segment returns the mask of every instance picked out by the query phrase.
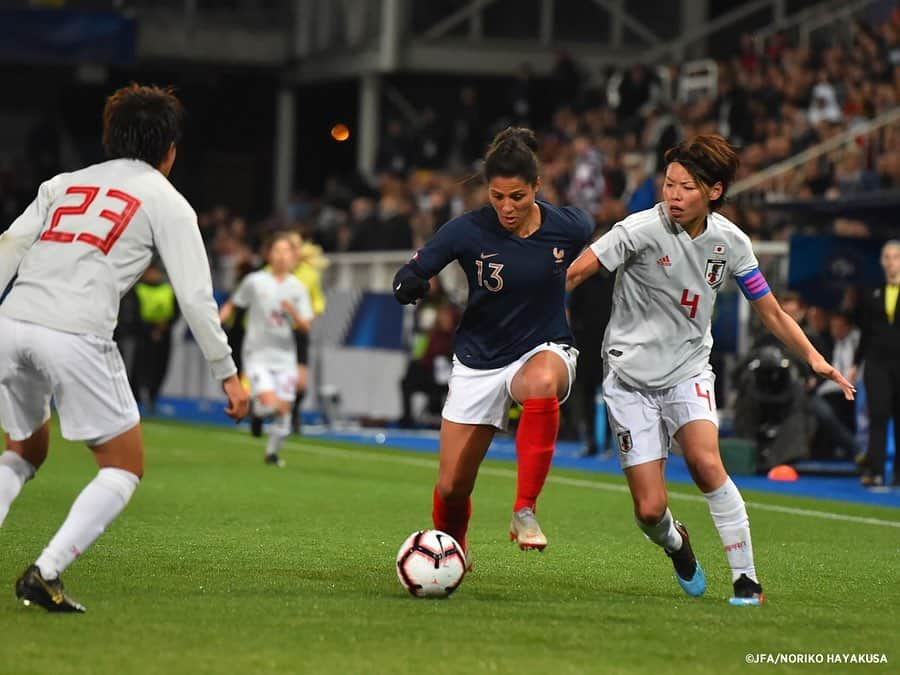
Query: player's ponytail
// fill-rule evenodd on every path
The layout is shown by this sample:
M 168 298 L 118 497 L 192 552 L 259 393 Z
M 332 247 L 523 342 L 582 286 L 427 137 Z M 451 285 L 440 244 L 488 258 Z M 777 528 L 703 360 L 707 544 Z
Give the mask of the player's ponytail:
M 484 164 L 484 177 L 488 181 L 495 177 L 519 177 L 531 185 L 536 185 L 539 173 L 539 164 L 537 156 L 538 144 L 535 134 L 532 130 L 522 127 L 507 127 L 495 136 L 486 153 Z
M 734 148 L 721 136 L 713 134 L 695 136 L 694 138 L 683 141 L 665 153 L 664 158 L 667 165 L 673 162 L 680 163 L 696 181 L 700 183 L 705 192 L 717 183 L 722 183 L 722 194 L 718 199 L 710 200 L 710 209 L 714 210 L 723 204 L 728 187 L 733 182 L 739 163 L 739 158 Z

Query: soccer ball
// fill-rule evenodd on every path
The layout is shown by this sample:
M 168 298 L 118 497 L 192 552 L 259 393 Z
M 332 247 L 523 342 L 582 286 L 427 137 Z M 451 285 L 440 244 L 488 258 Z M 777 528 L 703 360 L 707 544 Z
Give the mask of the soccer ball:
M 462 549 L 453 537 L 439 530 L 415 531 L 403 543 L 398 552 L 396 560 L 398 578 L 406 590 L 416 597 L 443 598 L 449 596 L 460 584 L 466 572 L 466 561 Z

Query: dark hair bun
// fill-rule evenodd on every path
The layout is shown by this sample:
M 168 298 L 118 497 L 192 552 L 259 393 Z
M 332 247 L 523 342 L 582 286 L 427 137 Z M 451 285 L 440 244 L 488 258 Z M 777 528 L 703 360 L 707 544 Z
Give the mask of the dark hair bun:
M 522 143 L 533 152 L 537 154 L 539 148 L 537 139 L 535 134 L 531 129 L 523 127 L 507 127 L 496 135 L 491 145 L 492 148 L 496 148 L 503 144 L 510 142 Z

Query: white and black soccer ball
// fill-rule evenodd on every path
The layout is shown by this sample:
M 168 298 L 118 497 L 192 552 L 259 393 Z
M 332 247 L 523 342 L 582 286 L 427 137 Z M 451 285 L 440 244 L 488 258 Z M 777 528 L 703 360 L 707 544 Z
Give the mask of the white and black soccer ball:
M 449 596 L 460 584 L 466 572 L 466 560 L 462 548 L 452 536 L 439 530 L 414 531 L 402 544 L 396 558 L 397 574 L 402 585 L 415 597 L 442 598 Z

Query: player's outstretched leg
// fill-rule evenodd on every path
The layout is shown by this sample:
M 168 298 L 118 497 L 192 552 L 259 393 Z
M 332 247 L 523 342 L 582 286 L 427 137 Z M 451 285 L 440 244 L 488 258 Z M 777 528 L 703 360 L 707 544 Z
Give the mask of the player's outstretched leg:
M 518 543 L 520 550 L 543 550 L 548 542 L 535 516 L 536 502 L 548 475 L 552 461 L 559 424 L 559 403 L 556 397 L 528 399 L 524 401 L 522 415 L 516 437 L 517 467 L 517 493 L 510 525 L 510 538 Z
M 264 393 L 263 396 L 258 396 L 251 399 L 250 426 L 252 436 L 257 438 L 262 436 L 264 423 L 276 419 L 279 412 L 277 404 L 274 400 L 274 395 L 266 396 Z
M 49 448 L 49 420 L 45 420 L 43 424 L 29 437 L 21 441 L 13 441 L 6 432 L 3 436 L 7 450 L 0 455 L 0 526 L 2 526 L 13 502 L 20 493 L 26 482 L 32 478 L 46 459 Z M 49 418 L 49 408 L 46 412 Z
M 764 599 L 762 588 L 758 580 L 754 563 L 748 516 L 743 498 L 730 477 L 726 477 L 725 482 L 715 490 L 705 493 L 712 519 L 719 534 L 731 569 L 735 595 L 730 600 L 731 605 L 748 606 L 762 605 Z
M 35 475 L 36 468 L 20 455 L 12 450 L 7 450 L 0 455 L 0 526 L 2 526 L 12 503 L 20 493 L 25 483 Z
M 291 413 L 291 432 L 296 435 L 302 435 L 302 415 L 301 408 L 306 394 L 305 390 L 298 390 L 292 404 Z
M 257 414 L 255 401 L 251 397 L 249 411 L 249 423 L 251 435 L 255 438 L 259 438 L 262 436 L 264 419 Z
M 265 454 L 265 463 L 281 467 L 285 466 L 285 461 L 279 456 L 279 451 L 284 441 L 291 434 L 291 418 L 290 409 L 286 412 L 282 412 L 269 424 L 268 433 L 269 434 Z
M 16 595 L 24 601 L 42 606 L 50 611 L 84 611 L 83 607 L 65 598 L 59 575 L 81 556 L 124 509 L 139 484 L 143 469 L 143 449 L 139 424 L 130 430 L 92 448 L 100 469 L 97 475 L 83 490 L 75 500 L 65 521 L 32 567 L 27 570 L 16 584 Z
M 700 596 L 705 592 L 706 586 L 705 576 L 701 565 L 696 559 L 691 546 L 687 530 L 683 524 L 673 518 L 670 511 L 667 507 L 663 517 L 653 524 L 649 524 L 637 518 L 637 524 L 649 539 L 663 548 L 672 561 L 676 580 L 687 595 L 694 597 Z
M 496 430 L 493 426 L 453 422 L 444 417 L 441 424 L 438 480 L 434 488 L 432 518 L 434 527 L 453 536 L 465 552 L 467 568 L 471 569 L 472 559 L 467 539 L 468 528 L 472 512 L 471 496 L 477 476 L 478 469 L 490 445 Z
M 467 496 L 463 499 L 454 499 L 441 496 L 439 486 L 435 486 L 433 493 L 432 521 L 435 529 L 445 532 L 453 537 L 462 547 L 468 557 L 468 548 L 466 538 L 468 527 L 472 512 L 471 496 Z

